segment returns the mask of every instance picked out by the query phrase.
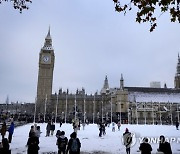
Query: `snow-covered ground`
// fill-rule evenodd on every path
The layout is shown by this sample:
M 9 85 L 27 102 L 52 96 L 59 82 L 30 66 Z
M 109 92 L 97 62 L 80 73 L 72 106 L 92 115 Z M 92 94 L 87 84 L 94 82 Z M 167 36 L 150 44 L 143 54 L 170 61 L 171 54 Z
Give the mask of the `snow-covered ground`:
M 175 126 L 155 125 L 122 125 L 120 131 L 117 130 L 117 126 L 115 132 L 112 132 L 112 127 L 106 127 L 106 135 L 102 137 L 98 137 L 99 131 L 98 126 L 94 124 L 85 125 L 85 129 L 81 128 L 78 132 L 78 136 L 81 142 L 81 151 L 89 153 L 97 153 L 97 151 L 101 151 L 105 154 L 125 154 L 125 148 L 122 142 L 122 135 L 127 127 L 130 132 L 134 133 L 133 144 L 134 144 L 131 149 L 131 154 L 141 154 L 138 151 L 141 139 L 144 137 L 148 137 L 153 142 L 157 142 L 160 135 L 164 135 L 171 143 L 171 147 L 174 154 L 180 154 L 180 130 L 175 130 Z M 54 135 L 49 137 L 45 137 L 46 127 L 47 124 L 38 124 L 41 128 L 42 133 L 40 139 L 40 149 L 39 153 L 50 152 L 57 152 L 56 139 L 55 134 L 58 129 L 62 131 L 62 130 L 66 132 L 66 136 L 70 139 L 70 135 L 73 131 L 71 124 L 63 124 L 61 128 L 57 122 L 56 129 Z M 27 124 L 27 125 L 16 128 L 13 137 L 12 142 L 10 146 L 12 154 L 22 154 L 26 153 L 27 149 L 26 145 L 30 128 L 32 124 Z M 150 143 L 153 149 L 152 153 L 157 153 L 158 143 L 154 143 Z M 9 134 L 7 132 L 6 136 Z

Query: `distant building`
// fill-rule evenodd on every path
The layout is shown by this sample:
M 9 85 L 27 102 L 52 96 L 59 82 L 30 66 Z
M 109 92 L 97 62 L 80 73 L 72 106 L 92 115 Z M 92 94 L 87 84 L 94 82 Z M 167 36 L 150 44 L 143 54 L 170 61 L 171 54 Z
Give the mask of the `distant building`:
M 156 81 L 154 81 L 150 83 L 150 87 L 153 88 L 161 88 L 161 83 Z
M 177 70 L 174 81 L 175 87 L 173 88 L 167 88 L 166 84 L 162 89 L 160 83 L 161 82 L 152 82 L 150 87 L 126 87 L 124 84 L 124 79 L 121 73 L 120 84 L 118 87 L 112 88 L 109 87 L 108 78 L 109 77 L 105 76 L 104 84 L 100 92 L 100 94 L 96 92 L 95 94 L 88 95 L 84 88 L 80 89 L 77 89 L 76 93 L 69 93 L 69 89 L 65 90 L 59 89 L 58 93 L 52 94 L 53 73 L 55 58 L 54 51 L 52 47 L 52 39 L 49 31 L 45 39 L 44 45 L 40 52 L 39 57 L 39 69 L 37 89 L 36 115 L 41 116 L 45 114 L 49 114 L 54 118 L 57 114 L 57 118 L 63 121 L 72 122 L 73 119 L 78 119 L 82 121 L 97 122 L 102 122 L 106 121 L 110 122 L 115 121 L 115 122 L 119 121 L 122 123 L 133 123 L 150 124 L 155 123 L 162 124 L 173 124 L 177 119 L 179 122 L 180 102 L 180 59 L 178 54 L 178 59 Z

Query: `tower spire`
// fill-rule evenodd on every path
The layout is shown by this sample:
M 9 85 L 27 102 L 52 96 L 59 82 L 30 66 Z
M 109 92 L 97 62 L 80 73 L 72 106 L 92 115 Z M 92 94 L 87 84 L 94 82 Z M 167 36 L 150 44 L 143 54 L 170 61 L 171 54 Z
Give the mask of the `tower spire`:
M 105 77 L 103 88 L 101 90 L 101 94 L 105 94 L 108 90 L 109 92 L 109 85 L 107 75 Z
M 180 61 L 179 52 L 178 54 L 178 62 L 176 68 L 176 72 L 174 82 L 174 87 L 176 88 L 180 88 Z
M 47 35 L 45 39 L 44 45 L 42 49 L 45 50 L 53 50 L 52 44 L 52 40 L 50 32 L 50 25 L 49 28 Z
M 176 75 L 179 76 L 180 76 L 180 61 L 179 52 L 178 54 L 178 59 L 177 68 L 176 66 L 177 70 Z
M 121 91 L 123 88 L 124 90 L 124 83 L 123 74 L 121 73 L 120 86 Z
M 51 38 L 50 31 L 50 25 L 49 28 L 48 33 L 46 37 L 47 38 Z

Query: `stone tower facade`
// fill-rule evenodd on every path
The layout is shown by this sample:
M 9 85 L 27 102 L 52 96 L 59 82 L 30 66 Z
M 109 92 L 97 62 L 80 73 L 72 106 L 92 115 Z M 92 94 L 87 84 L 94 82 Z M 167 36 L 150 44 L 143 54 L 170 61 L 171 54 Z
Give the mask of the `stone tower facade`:
M 52 46 L 52 39 L 50 33 L 50 27 L 47 35 L 48 36 L 46 36 L 44 45 L 41 49 L 40 53 L 39 54 L 39 70 L 38 77 L 37 92 L 36 113 L 45 113 L 43 112 L 50 113 L 52 110 L 53 112 L 53 106 L 50 104 L 51 100 L 52 91 L 53 75 L 54 65 L 55 59 L 54 50 Z
M 180 58 L 178 53 L 178 61 L 176 69 L 177 69 L 174 81 L 174 86 L 177 90 L 178 89 L 180 88 Z

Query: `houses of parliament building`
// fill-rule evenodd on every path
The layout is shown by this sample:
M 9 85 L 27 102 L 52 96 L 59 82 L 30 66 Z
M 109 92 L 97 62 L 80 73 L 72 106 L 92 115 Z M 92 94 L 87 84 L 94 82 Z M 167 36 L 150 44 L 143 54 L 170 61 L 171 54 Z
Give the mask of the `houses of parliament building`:
M 106 76 L 100 93 L 97 93 L 88 95 L 84 88 L 77 90 L 75 94 L 69 93 L 68 89 L 64 91 L 61 89 L 56 93 L 52 94 L 53 73 L 55 60 L 55 56 L 54 51 L 52 45 L 52 40 L 49 29 L 47 36 L 46 36 L 44 45 L 41 49 L 39 56 L 39 67 L 37 89 L 37 98 L 35 107 L 35 111 L 36 115 L 40 115 L 49 114 L 53 115 L 65 122 L 70 122 L 74 119 L 78 119 L 83 122 L 97 123 L 98 122 L 113 122 L 111 121 L 117 122 L 135 124 L 172 124 L 179 119 L 180 105 L 180 58 L 178 54 L 177 71 L 175 75 L 174 82 L 174 88 L 167 88 L 166 83 L 163 88 L 157 83 L 155 83 L 149 87 L 125 87 L 124 82 L 123 76 L 121 73 L 120 83 L 118 87 L 114 88 L 110 88 L 108 82 L 108 77 Z

